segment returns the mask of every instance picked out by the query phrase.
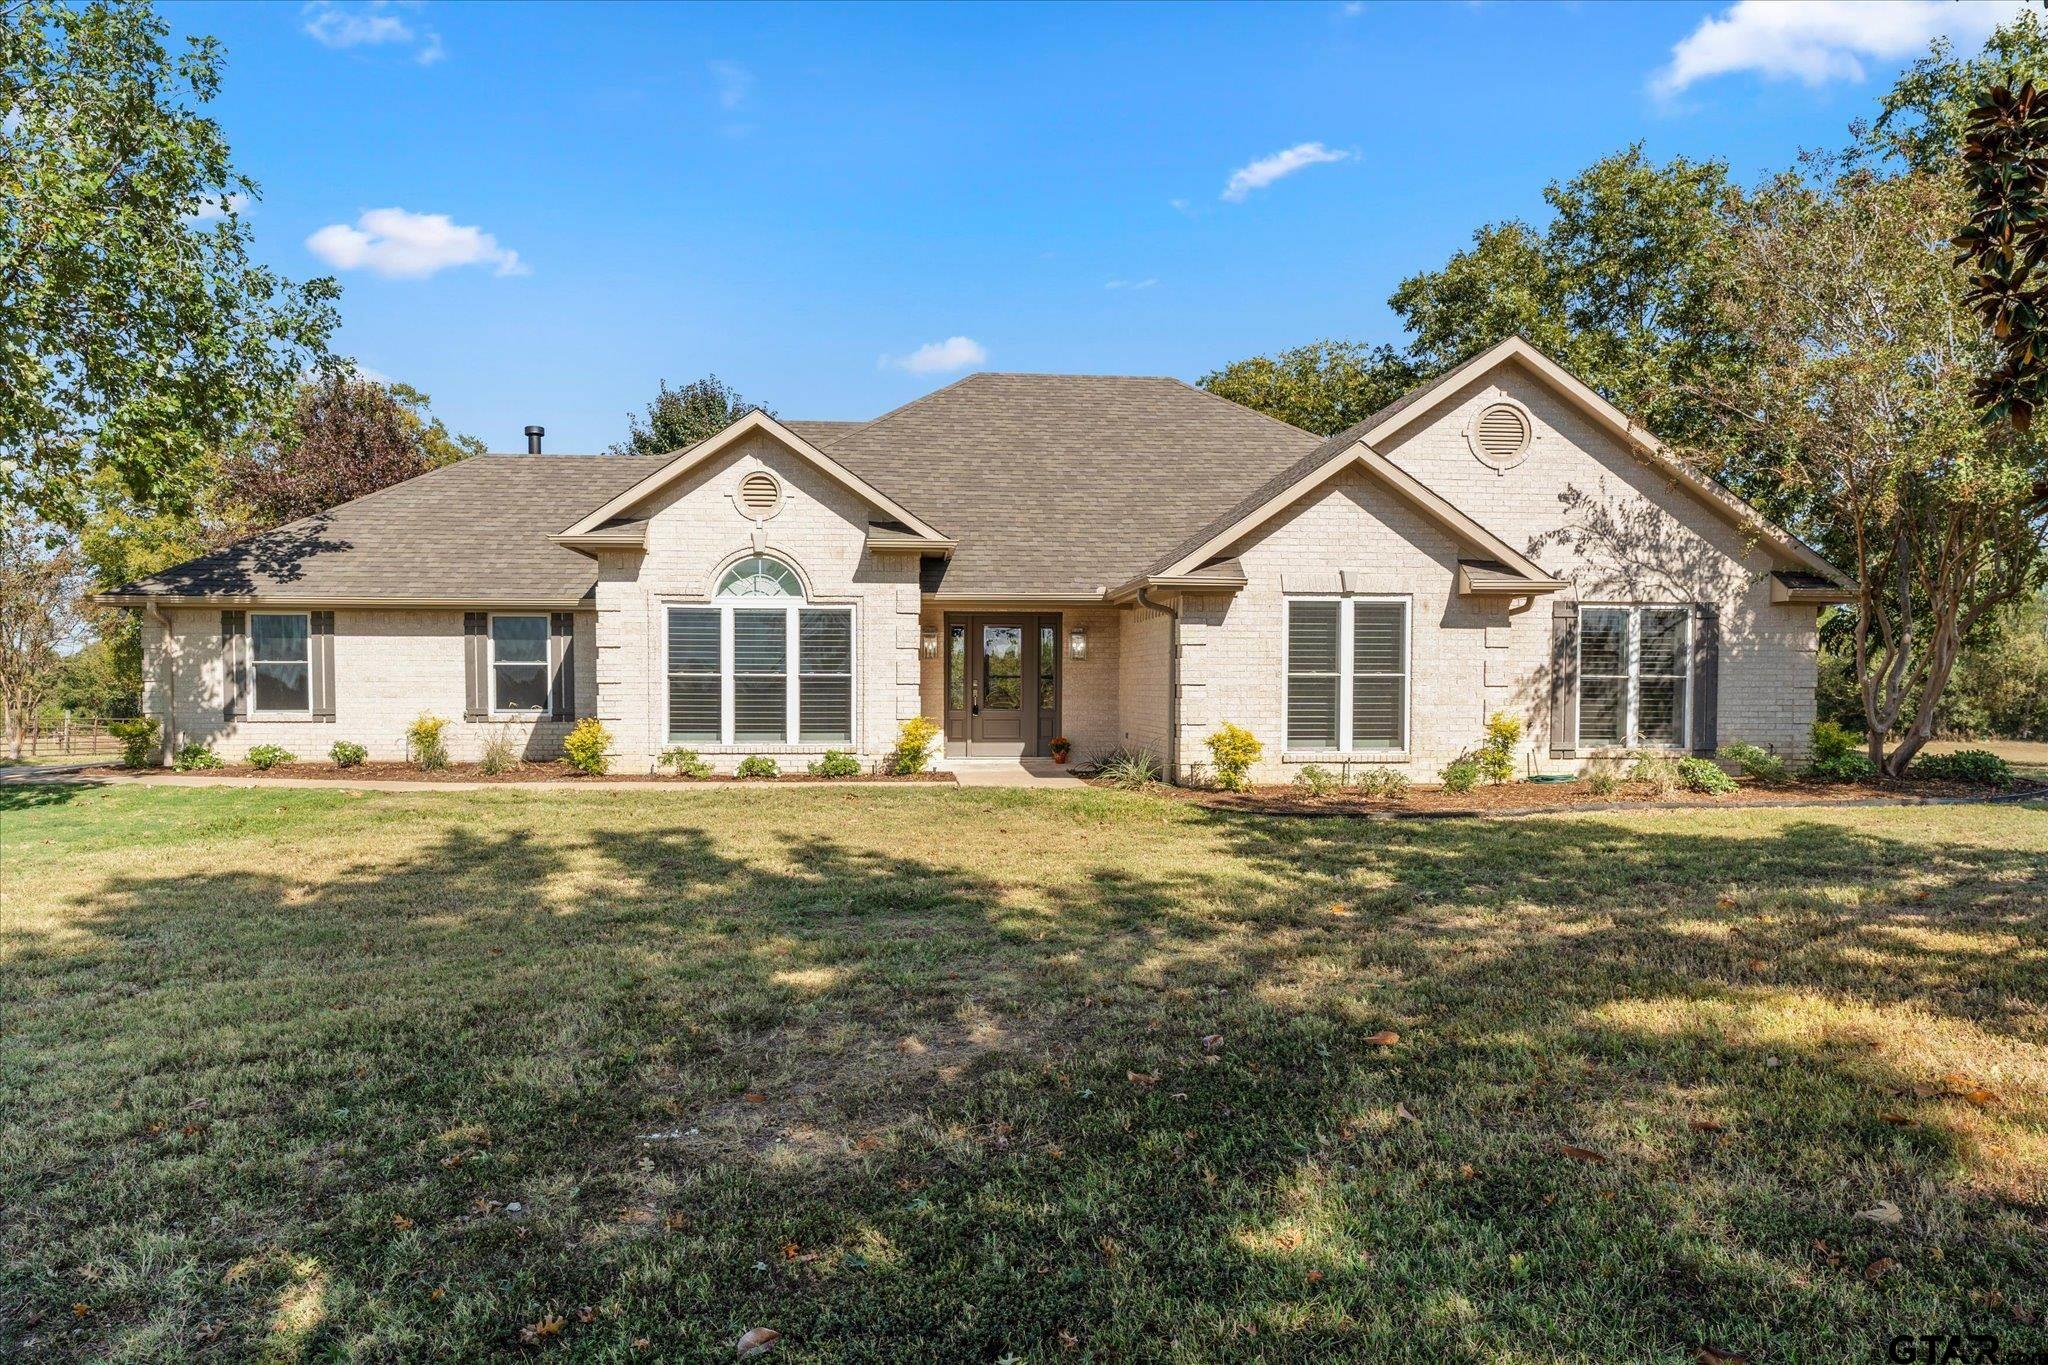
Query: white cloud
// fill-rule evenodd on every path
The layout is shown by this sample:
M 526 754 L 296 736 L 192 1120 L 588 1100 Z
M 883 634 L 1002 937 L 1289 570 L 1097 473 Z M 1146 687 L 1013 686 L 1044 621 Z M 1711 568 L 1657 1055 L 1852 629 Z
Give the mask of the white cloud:
M 343 0 L 310 0 L 302 9 L 303 31 L 329 48 L 390 45 L 412 49 L 413 59 L 421 65 L 432 65 L 445 55 L 440 35 L 434 29 L 407 20 L 404 13 L 417 8 L 417 4 L 394 0 L 364 0 L 360 3 L 347 3 Z
M 477 227 L 457 225 L 445 214 L 417 214 L 395 207 L 363 211 L 355 226 L 332 224 L 318 230 L 305 241 L 308 248 L 324 262 L 339 269 L 365 268 L 388 278 L 424 278 L 446 268 L 471 265 L 493 265 L 498 276 L 530 274 L 515 251 L 500 246 L 493 236 Z
M 245 211 L 250 201 L 248 195 L 237 192 L 228 194 L 220 200 L 206 202 L 185 216 L 185 221 L 196 226 L 204 226 L 220 221 L 231 213 L 239 215 Z
M 914 374 L 928 374 L 954 372 L 985 363 L 989 354 L 980 343 L 964 336 L 953 336 L 942 341 L 926 343 L 907 355 L 899 357 L 883 357 L 882 366 L 899 368 Z
M 717 100 L 721 108 L 730 111 L 738 109 L 746 102 L 755 83 L 754 73 L 742 64 L 727 60 L 716 60 L 708 63 L 707 67 L 714 81 Z
M 1673 48 L 1670 62 L 1651 79 L 1651 90 L 1662 98 L 1676 95 L 1698 81 L 1745 70 L 1773 79 L 1796 79 L 1812 87 L 1836 80 L 1859 81 L 1866 75 L 1864 60 L 1898 61 L 1920 54 L 1937 35 L 1972 45 L 2025 6 L 2023 0 L 1898 0 L 1889 3 L 1862 3 L 1857 0 L 1742 0 L 1704 21 Z
M 1112 279 L 1105 282 L 1104 288 L 1108 290 L 1142 290 L 1151 288 L 1157 285 L 1158 281 L 1156 277 L 1149 277 L 1138 280 Z
M 1242 202 L 1253 190 L 1260 189 L 1312 165 L 1339 162 L 1349 159 L 1351 152 L 1328 149 L 1321 141 L 1303 143 L 1254 161 L 1232 173 L 1221 197 L 1228 202 Z

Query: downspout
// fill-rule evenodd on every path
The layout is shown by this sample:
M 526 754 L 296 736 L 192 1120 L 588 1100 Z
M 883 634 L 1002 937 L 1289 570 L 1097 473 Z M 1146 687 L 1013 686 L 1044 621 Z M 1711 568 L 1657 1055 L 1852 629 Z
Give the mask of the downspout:
M 167 763 L 176 750 L 174 730 L 175 722 L 175 661 L 173 655 L 175 643 L 171 625 L 158 603 L 151 601 L 144 606 L 144 615 L 160 628 L 162 641 L 160 651 L 158 684 L 163 708 L 163 722 L 160 732 L 160 760 Z
M 1147 587 L 1141 585 L 1136 594 L 1136 601 L 1145 608 L 1165 614 L 1169 619 L 1169 650 L 1167 678 L 1167 724 L 1165 765 L 1167 781 L 1176 785 L 1179 781 L 1179 694 L 1178 685 L 1180 665 L 1179 652 L 1179 606 L 1169 607 L 1153 600 Z

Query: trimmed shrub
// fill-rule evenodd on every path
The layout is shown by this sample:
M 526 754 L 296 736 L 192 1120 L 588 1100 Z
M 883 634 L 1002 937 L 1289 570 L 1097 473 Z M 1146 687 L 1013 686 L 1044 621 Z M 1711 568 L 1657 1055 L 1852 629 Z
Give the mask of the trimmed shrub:
M 429 771 L 447 768 L 449 760 L 443 732 L 447 723 L 446 719 L 423 712 L 406 730 L 407 757 L 419 769 Z
M 250 748 L 247 756 L 250 764 L 259 770 L 268 770 L 278 765 L 296 762 L 296 756 L 278 744 L 267 743 Z
M 121 742 L 122 766 L 133 769 L 145 768 L 158 766 L 160 759 L 158 741 L 160 722 L 154 717 L 138 717 L 110 722 L 108 729 Z
M 1341 785 L 1338 775 L 1318 765 L 1310 764 L 1299 770 L 1294 777 L 1292 785 L 1303 794 L 1318 798 L 1326 796 L 1338 790 Z
M 1874 762 L 1862 751 L 1859 737 L 1835 721 L 1821 721 L 1814 724 L 1811 733 L 1811 759 L 1803 775 L 1815 780 L 1833 782 L 1854 782 L 1875 779 L 1878 770 Z
M 1667 795 L 1677 788 L 1681 779 L 1676 765 L 1668 758 L 1657 755 L 1638 755 L 1629 770 L 1629 780 L 1648 785 L 1656 795 Z
M 773 759 L 764 755 L 749 755 L 737 765 L 736 775 L 741 778 L 765 779 L 779 777 L 780 769 Z
M 663 749 L 657 757 L 656 767 L 671 769 L 679 778 L 702 779 L 712 776 L 713 768 L 710 762 L 702 758 L 698 751 L 692 748 L 679 746 Z
M 1712 795 L 1724 795 L 1738 791 L 1738 785 L 1730 775 L 1711 759 L 1697 756 L 1679 758 L 1675 765 L 1680 784 L 1689 791 Z
M 1483 775 L 1482 770 L 1477 760 L 1469 757 L 1461 757 L 1446 765 L 1441 772 L 1441 786 L 1445 792 L 1456 794 L 1469 793 L 1478 785 Z
M 1723 746 L 1719 752 L 1722 758 L 1737 765 L 1743 773 L 1766 785 L 1776 785 L 1789 781 L 1791 774 L 1788 766 L 1783 759 L 1753 744 L 1736 741 Z
M 1216 786 L 1229 791 L 1243 791 L 1249 788 L 1248 769 L 1262 757 L 1263 745 L 1252 733 L 1227 721 L 1203 741 L 1211 753 L 1216 775 Z
M 1860 752 L 1863 746 L 1861 738 L 1837 722 L 1830 720 L 1817 721 L 1811 728 L 1810 751 L 1813 761 L 1824 762 Z
M 1354 782 L 1355 789 L 1361 794 L 1370 798 L 1396 800 L 1406 795 L 1412 783 L 1405 773 L 1393 768 L 1374 768 L 1366 771 Z
M 358 766 L 367 760 L 368 754 L 365 746 L 349 741 L 338 741 L 330 748 L 330 758 L 338 768 L 350 768 Z
M 807 770 L 810 775 L 827 779 L 858 777 L 863 771 L 860 761 L 852 753 L 832 748 L 808 765 Z
M 494 727 L 486 741 L 479 760 L 479 772 L 492 777 L 521 767 L 521 761 L 508 727 Z
M 913 775 L 925 771 L 929 765 L 933 744 L 941 732 L 939 724 L 920 714 L 900 722 L 898 740 L 884 761 L 884 771 L 896 775 Z
M 1140 790 L 1160 778 L 1161 766 L 1156 756 L 1148 748 L 1117 749 L 1098 762 L 1096 776 L 1123 790 Z
M 1481 773 L 1487 782 L 1497 784 L 1511 782 L 1516 778 L 1515 749 L 1522 737 L 1523 725 L 1519 718 L 1503 711 L 1493 713 L 1487 720 L 1485 737 L 1476 756 Z
M 208 744 L 198 741 L 193 741 L 179 748 L 174 755 L 172 766 L 176 771 L 184 772 L 222 768 L 223 762 Z
M 612 738 L 604 726 L 594 717 L 587 717 L 576 724 L 564 741 L 564 753 L 566 761 L 579 772 L 591 776 L 603 776 L 608 770 Z
M 2003 789 L 2012 785 L 2014 775 L 2009 762 L 1988 750 L 1970 749 L 1939 755 L 1925 755 L 1916 759 L 1909 769 L 1909 775 L 1922 779 L 1952 781 Z
M 1852 752 L 1835 758 L 1817 759 L 1806 767 L 1803 776 L 1817 781 L 1843 783 L 1860 782 L 1874 780 L 1878 775 L 1878 767 L 1866 754 Z

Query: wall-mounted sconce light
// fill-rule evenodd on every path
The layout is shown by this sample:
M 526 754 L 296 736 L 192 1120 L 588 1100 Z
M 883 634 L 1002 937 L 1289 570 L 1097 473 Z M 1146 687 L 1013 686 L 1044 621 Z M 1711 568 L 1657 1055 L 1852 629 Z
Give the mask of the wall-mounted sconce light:
M 1069 657 L 1077 660 L 1086 659 L 1088 646 L 1087 633 L 1085 627 L 1075 627 L 1070 631 L 1069 640 Z
M 922 628 L 921 641 L 921 653 L 924 658 L 934 658 L 938 656 L 940 638 L 938 629 L 934 626 L 926 626 Z

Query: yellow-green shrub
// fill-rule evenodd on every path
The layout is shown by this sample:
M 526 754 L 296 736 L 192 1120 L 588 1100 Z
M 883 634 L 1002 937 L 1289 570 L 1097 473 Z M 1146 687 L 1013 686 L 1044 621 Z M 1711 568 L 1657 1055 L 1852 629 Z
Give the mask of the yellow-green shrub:
M 610 750 L 612 738 L 604 726 L 594 718 L 586 718 L 578 722 L 564 741 L 565 759 L 572 767 L 587 775 L 602 776 L 608 771 Z
M 1249 787 L 1248 769 L 1262 757 L 1263 745 L 1251 732 L 1227 721 L 1204 740 L 1211 754 L 1218 786 L 1225 790 L 1242 791 Z
M 908 775 L 924 772 L 930 760 L 933 743 L 940 733 L 939 725 L 927 717 L 920 715 L 903 720 L 899 728 L 899 737 L 884 763 L 885 770 L 891 774 Z

